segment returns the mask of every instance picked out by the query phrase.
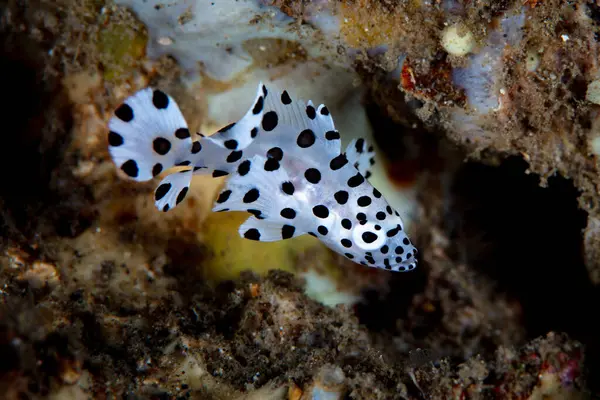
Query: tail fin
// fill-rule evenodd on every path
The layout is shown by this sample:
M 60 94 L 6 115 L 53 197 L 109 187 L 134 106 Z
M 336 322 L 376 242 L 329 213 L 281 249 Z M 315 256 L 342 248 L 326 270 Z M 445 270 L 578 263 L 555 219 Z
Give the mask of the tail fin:
M 194 148 L 187 124 L 177 104 L 170 96 L 159 90 L 150 88 L 146 88 L 129 97 L 116 110 L 109 123 L 109 132 L 108 137 L 109 151 L 115 164 L 131 178 L 137 181 L 148 181 L 163 171 L 179 164 L 189 164 Z
M 210 137 L 202 137 L 199 141 L 193 142 L 186 122 L 176 102 L 162 91 L 150 88 L 143 89 L 125 100 L 115 111 L 115 116 L 109 121 L 109 151 L 115 164 L 131 178 L 137 181 L 147 181 L 174 166 L 185 166 L 191 169 L 166 176 L 155 189 L 155 205 L 159 210 L 167 211 L 173 208 L 183 200 L 188 192 L 193 174 L 210 174 L 214 177 L 224 176 L 237 170 L 239 164 L 245 159 L 244 154 L 254 141 L 258 133 L 263 117 L 263 111 L 268 89 L 260 82 L 252 105 L 240 120 L 229 125 Z

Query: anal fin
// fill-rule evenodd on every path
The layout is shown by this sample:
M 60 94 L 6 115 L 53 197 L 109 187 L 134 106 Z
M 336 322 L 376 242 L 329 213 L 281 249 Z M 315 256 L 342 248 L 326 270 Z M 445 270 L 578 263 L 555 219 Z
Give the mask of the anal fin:
M 170 210 L 183 201 L 188 192 L 193 173 L 192 169 L 173 173 L 164 178 L 157 187 L 154 194 L 155 206 L 160 210 L 165 212 Z
M 251 240 L 266 242 L 278 241 L 281 240 L 296 237 L 306 233 L 297 229 L 293 222 L 283 223 L 277 223 L 267 219 L 263 220 L 260 220 L 253 216 L 249 218 L 240 226 L 238 231 L 241 237 Z

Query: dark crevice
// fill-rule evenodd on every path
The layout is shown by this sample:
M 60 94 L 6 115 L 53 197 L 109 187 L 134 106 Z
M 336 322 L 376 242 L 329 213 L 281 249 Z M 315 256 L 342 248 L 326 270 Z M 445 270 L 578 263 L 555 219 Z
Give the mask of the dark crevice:
M 526 175 L 527 164 L 519 158 L 511 157 L 498 168 L 475 163 L 467 163 L 457 176 L 454 187 L 455 205 L 453 212 L 460 216 L 458 225 L 450 239 L 456 242 L 456 258 L 464 258 L 466 262 L 494 279 L 504 291 L 518 298 L 524 308 L 528 332 L 533 336 L 544 334 L 549 330 L 588 330 L 581 324 L 583 317 L 576 312 L 580 305 L 592 300 L 594 295 L 582 257 L 582 231 L 586 225 L 587 214 L 578 208 L 577 199 L 579 194 L 570 181 L 561 177 L 549 178 L 549 188 L 541 188 L 537 175 Z
M 592 0 L 587 1 L 587 13 L 592 20 L 596 28 L 596 32 L 594 33 L 594 37 L 596 41 L 600 42 L 600 29 L 597 27 L 600 27 L 600 4 Z
M 550 177 L 547 189 L 540 186 L 539 176 L 526 173 L 528 166 L 520 157 L 510 157 L 497 166 L 491 166 L 476 162 L 464 163 L 456 175 L 451 192 L 451 207 L 444 219 L 450 244 L 447 255 L 456 263 L 464 263 L 479 273 L 489 277 L 495 286 L 494 292 L 506 295 L 520 305 L 523 313 L 523 322 L 528 340 L 543 336 L 551 331 L 567 333 L 571 338 L 582 342 L 586 347 L 587 366 L 594 372 L 600 365 L 600 330 L 590 321 L 590 305 L 600 304 L 600 291 L 591 283 L 584 263 L 582 249 L 583 231 L 587 222 L 587 213 L 578 208 L 578 198 L 580 194 L 571 181 L 560 176 Z M 428 279 L 426 273 L 419 268 L 412 273 L 390 276 L 390 293 L 383 298 L 378 292 L 366 293 L 366 301 L 356 306 L 359 320 L 373 331 L 397 332 L 397 321 L 406 318 L 406 312 L 410 307 L 414 294 L 421 293 Z M 393 124 L 386 126 L 379 123 L 378 127 L 387 133 L 377 136 L 384 148 L 402 148 L 402 135 L 389 135 L 399 128 Z M 424 327 L 436 326 L 443 315 L 429 314 Z M 411 334 L 416 338 L 426 335 L 414 330 Z M 491 342 L 488 349 L 493 352 L 495 345 Z M 589 382 L 593 389 L 599 385 Z
M 423 291 L 427 278 L 424 268 L 419 268 L 409 273 L 396 273 L 390 276 L 389 285 L 391 289 L 384 297 L 379 290 L 369 290 L 363 293 L 363 300 L 354 307 L 361 323 L 370 330 L 379 332 L 380 331 L 394 332 L 397 328 L 397 320 L 406 318 L 414 295 Z
M 519 157 L 510 157 L 498 168 L 473 162 L 467 163 L 457 175 L 453 189 L 454 203 L 453 212 L 459 221 L 450 238 L 455 244 L 453 258 L 465 260 L 470 266 L 491 277 L 497 285 L 497 290 L 506 293 L 520 303 L 523 311 L 525 328 L 530 339 L 543 335 L 551 331 L 564 332 L 588 346 L 589 366 L 598 364 L 600 347 L 597 339 L 600 335 L 600 329 L 590 322 L 590 304 L 600 304 L 600 293 L 591 283 L 584 263 L 582 251 L 582 232 L 586 225 L 587 214 L 578 208 L 577 200 L 579 195 L 571 181 L 560 176 L 550 177 L 547 188 L 539 187 L 539 177 L 533 174 L 526 174 L 528 164 Z
M 10 99 L 4 106 L 3 144 L 0 150 L 0 168 L 3 172 L 0 188 L 0 223 L 4 238 L 19 239 L 24 242 L 38 236 L 57 234 L 63 236 L 75 236 L 87 227 L 94 216 L 90 206 L 91 195 L 87 187 L 77 182 L 71 172 L 76 156 L 65 159 L 65 152 L 71 140 L 70 133 L 73 124 L 71 103 L 61 83 L 44 75 L 45 52 L 34 42 L 24 36 L 14 35 L 0 36 L 0 73 L 9 79 L 12 88 Z

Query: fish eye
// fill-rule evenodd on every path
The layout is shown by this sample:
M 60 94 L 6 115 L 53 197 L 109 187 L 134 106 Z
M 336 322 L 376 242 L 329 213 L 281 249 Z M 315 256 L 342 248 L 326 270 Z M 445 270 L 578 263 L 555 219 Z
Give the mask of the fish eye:
M 367 222 L 363 225 L 356 226 L 352 233 L 354 243 L 360 248 L 364 250 L 375 250 L 381 248 L 385 244 L 386 240 L 385 232 L 381 230 L 376 230 L 375 224 Z

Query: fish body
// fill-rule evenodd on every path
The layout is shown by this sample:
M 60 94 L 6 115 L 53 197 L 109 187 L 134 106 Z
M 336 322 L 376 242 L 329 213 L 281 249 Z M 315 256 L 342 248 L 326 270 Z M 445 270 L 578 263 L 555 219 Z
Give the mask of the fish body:
M 185 170 L 167 175 L 158 185 L 154 195 L 157 208 L 166 212 L 182 202 L 188 192 L 193 174 L 210 174 L 214 177 L 230 175 L 224 188 L 215 201 L 213 211 L 245 211 L 253 214 L 239 228 L 240 235 L 248 240 L 275 241 L 296 237 L 308 233 L 318 238 L 331 249 L 360 264 L 395 271 L 409 271 L 416 267 L 416 249 L 407 237 L 401 217 L 391 207 L 379 191 L 368 182 L 374 154 L 364 139 L 354 139 L 342 153 L 340 135 L 326 106 L 317 106 L 292 98 L 288 92 L 269 89 L 260 83 L 252 105 L 240 120 L 227 126 L 210 136 L 202 136 L 196 141 L 192 140 L 187 124 L 175 101 L 162 91 L 150 88 L 143 89 L 129 98 L 118 108 L 109 123 L 109 150 L 115 164 L 133 180 L 146 181 L 174 166 L 190 167 Z

